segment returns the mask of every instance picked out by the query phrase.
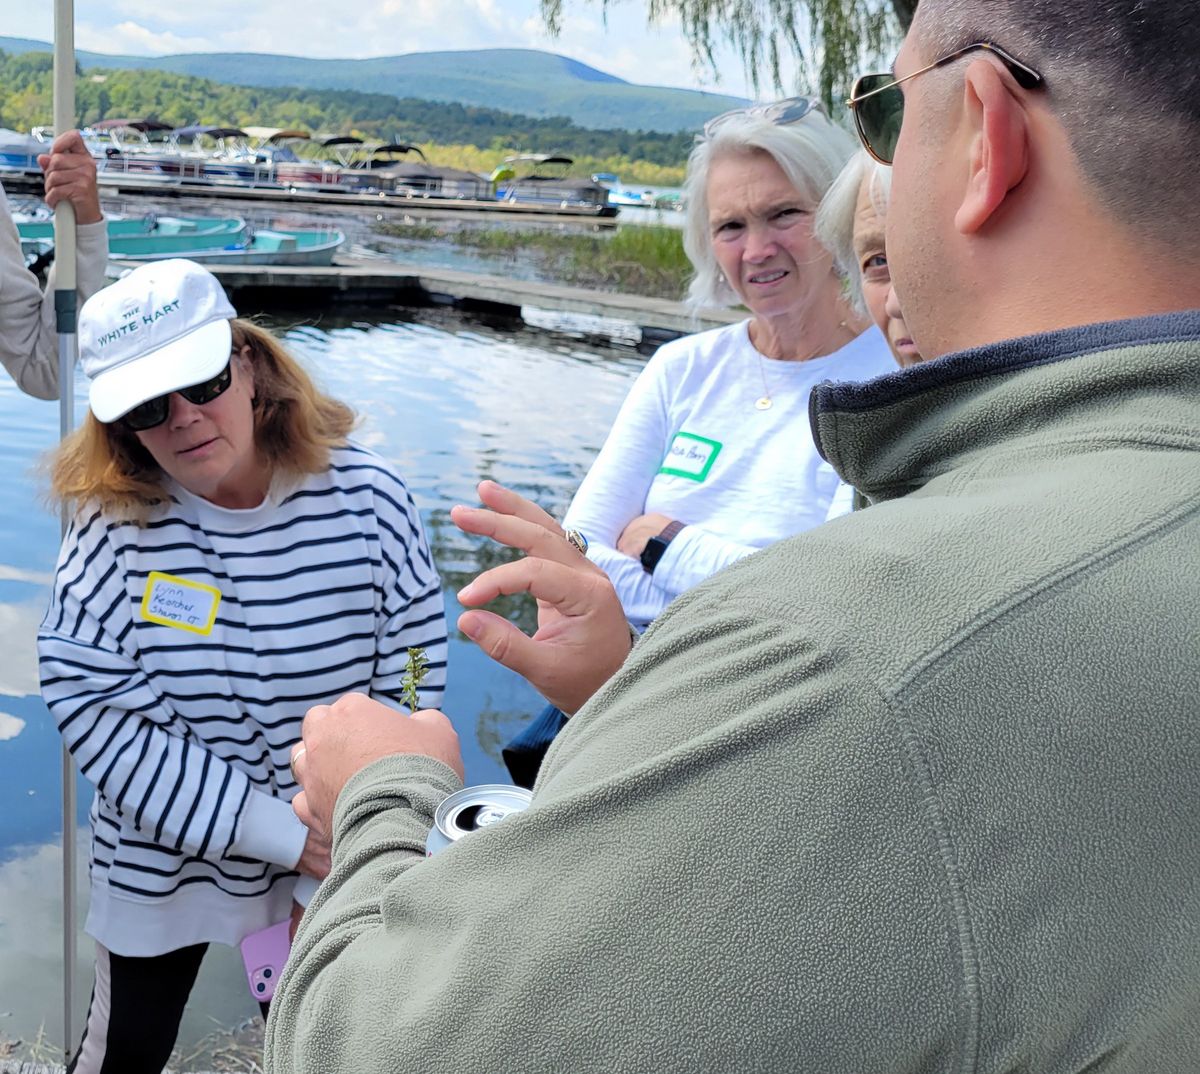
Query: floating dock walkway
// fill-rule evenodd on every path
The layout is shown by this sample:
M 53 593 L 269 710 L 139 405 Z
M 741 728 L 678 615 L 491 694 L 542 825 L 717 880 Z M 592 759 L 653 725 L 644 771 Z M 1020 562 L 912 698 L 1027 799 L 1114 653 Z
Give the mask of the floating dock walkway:
M 650 345 L 742 319 L 746 313 L 727 309 L 697 308 L 678 302 L 437 268 L 410 266 L 379 260 L 347 260 L 329 267 L 291 266 L 211 266 L 239 309 L 268 308 L 297 304 L 311 307 L 314 302 L 370 303 L 380 301 L 419 307 L 450 306 L 467 311 L 520 320 L 523 308 L 608 319 L 641 329 L 641 342 Z

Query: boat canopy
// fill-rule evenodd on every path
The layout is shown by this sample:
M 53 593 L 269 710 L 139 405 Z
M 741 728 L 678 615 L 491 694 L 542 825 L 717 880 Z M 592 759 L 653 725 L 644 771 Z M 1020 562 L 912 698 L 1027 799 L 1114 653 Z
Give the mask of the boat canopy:
M 423 160 L 426 159 L 422 150 L 416 145 L 404 143 L 389 143 L 381 145 L 372 148 L 372 155 L 395 154 L 401 154 L 414 153 Z
M 557 154 L 520 154 L 503 159 L 503 163 L 491 175 L 491 181 L 505 181 L 516 178 L 520 181 L 529 180 L 542 180 L 565 181 L 569 171 L 574 164 L 573 158 Z
M 549 164 L 570 166 L 574 164 L 574 159 L 563 155 L 541 154 L 522 154 L 505 158 L 503 163 L 508 165 L 520 163 L 527 164 Z
M 370 156 L 360 161 L 354 166 L 374 171 L 387 169 L 391 170 L 403 162 L 396 159 L 414 153 L 424 165 L 426 158 L 419 146 L 403 143 L 388 143 L 369 147 Z
M 413 179 L 424 178 L 441 180 L 445 182 L 456 181 L 472 185 L 484 186 L 485 182 L 478 174 L 463 169 L 431 164 L 423 162 L 385 162 L 380 166 L 371 170 L 377 174 L 384 174 L 395 179 Z
M 254 126 L 249 126 L 243 129 L 246 135 L 257 140 L 261 143 L 275 143 L 287 140 L 310 140 L 312 136 L 309 132 L 301 129 L 278 128 Z
M 354 136 L 331 136 L 322 139 L 320 145 L 328 147 L 346 145 L 364 145 L 364 140 Z
M 90 125 L 91 129 L 97 131 L 111 131 L 121 129 L 130 129 L 144 133 L 173 130 L 171 124 L 149 119 L 114 118 L 99 121 Z
M 174 129 L 173 134 L 176 138 L 195 138 L 201 136 L 207 136 L 212 138 L 247 137 L 247 132 L 239 128 L 207 125 L 194 125 Z

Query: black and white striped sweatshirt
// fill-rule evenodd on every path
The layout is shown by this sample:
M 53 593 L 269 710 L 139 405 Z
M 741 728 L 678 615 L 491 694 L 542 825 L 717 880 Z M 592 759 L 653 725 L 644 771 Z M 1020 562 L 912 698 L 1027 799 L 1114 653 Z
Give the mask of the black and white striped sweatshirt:
M 297 790 L 287 762 L 306 710 L 356 690 L 398 705 L 409 647 L 423 646 L 431 665 L 420 695 L 425 706 L 439 706 L 444 692 L 447 644 L 441 588 L 417 511 L 403 481 L 378 456 L 353 444 L 334 450 L 329 470 L 272 493 L 254 510 L 224 510 L 172 484 L 170 501 L 142 527 L 86 512 L 77 519 L 62 546 L 51 603 L 39 634 L 42 692 L 69 749 L 97 792 L 92 807 L 92 892 L 87 931 L 112 952 L 151 956 L 201 941 L 233 942 L 287 916 L 305 831 L 287 804 Z M 171 596 L 199 603 L 198 627 L 180 626 Z

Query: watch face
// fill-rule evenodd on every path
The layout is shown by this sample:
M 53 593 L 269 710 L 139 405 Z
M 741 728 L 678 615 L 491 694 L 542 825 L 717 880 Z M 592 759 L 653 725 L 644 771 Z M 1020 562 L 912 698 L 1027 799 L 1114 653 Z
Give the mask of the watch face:
M 640 558 L 642 564 L 647 573 L 652 573 L 667 547 L 668 542 L 659 537 L 653 537 L 648 540 Z

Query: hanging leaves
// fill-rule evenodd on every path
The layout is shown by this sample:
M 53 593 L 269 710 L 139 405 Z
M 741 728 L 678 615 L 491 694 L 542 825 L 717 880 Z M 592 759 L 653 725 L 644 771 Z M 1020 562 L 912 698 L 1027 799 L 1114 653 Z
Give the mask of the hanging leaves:
M 718 42 L 725 41 L 737 52 L 756 94 L 771 90 L 779 93 L 816 92 L 832 110 L 839 109 L 857 72 L 879 62 L 897 47 L 900 37 L 910 23 L 918 0 L 646 0 L 647 20 L 652 25 L 677 17 L 698 65 L 719 77 L 713 50 Z M 567 0 L 541 0 L 544 23 L 553 34 L 560 31 Z M 795 62 L 797 85 L 784 85 L 784 63 L 789 58 Z M 622 0 L 585 0 L 606 10 Z

